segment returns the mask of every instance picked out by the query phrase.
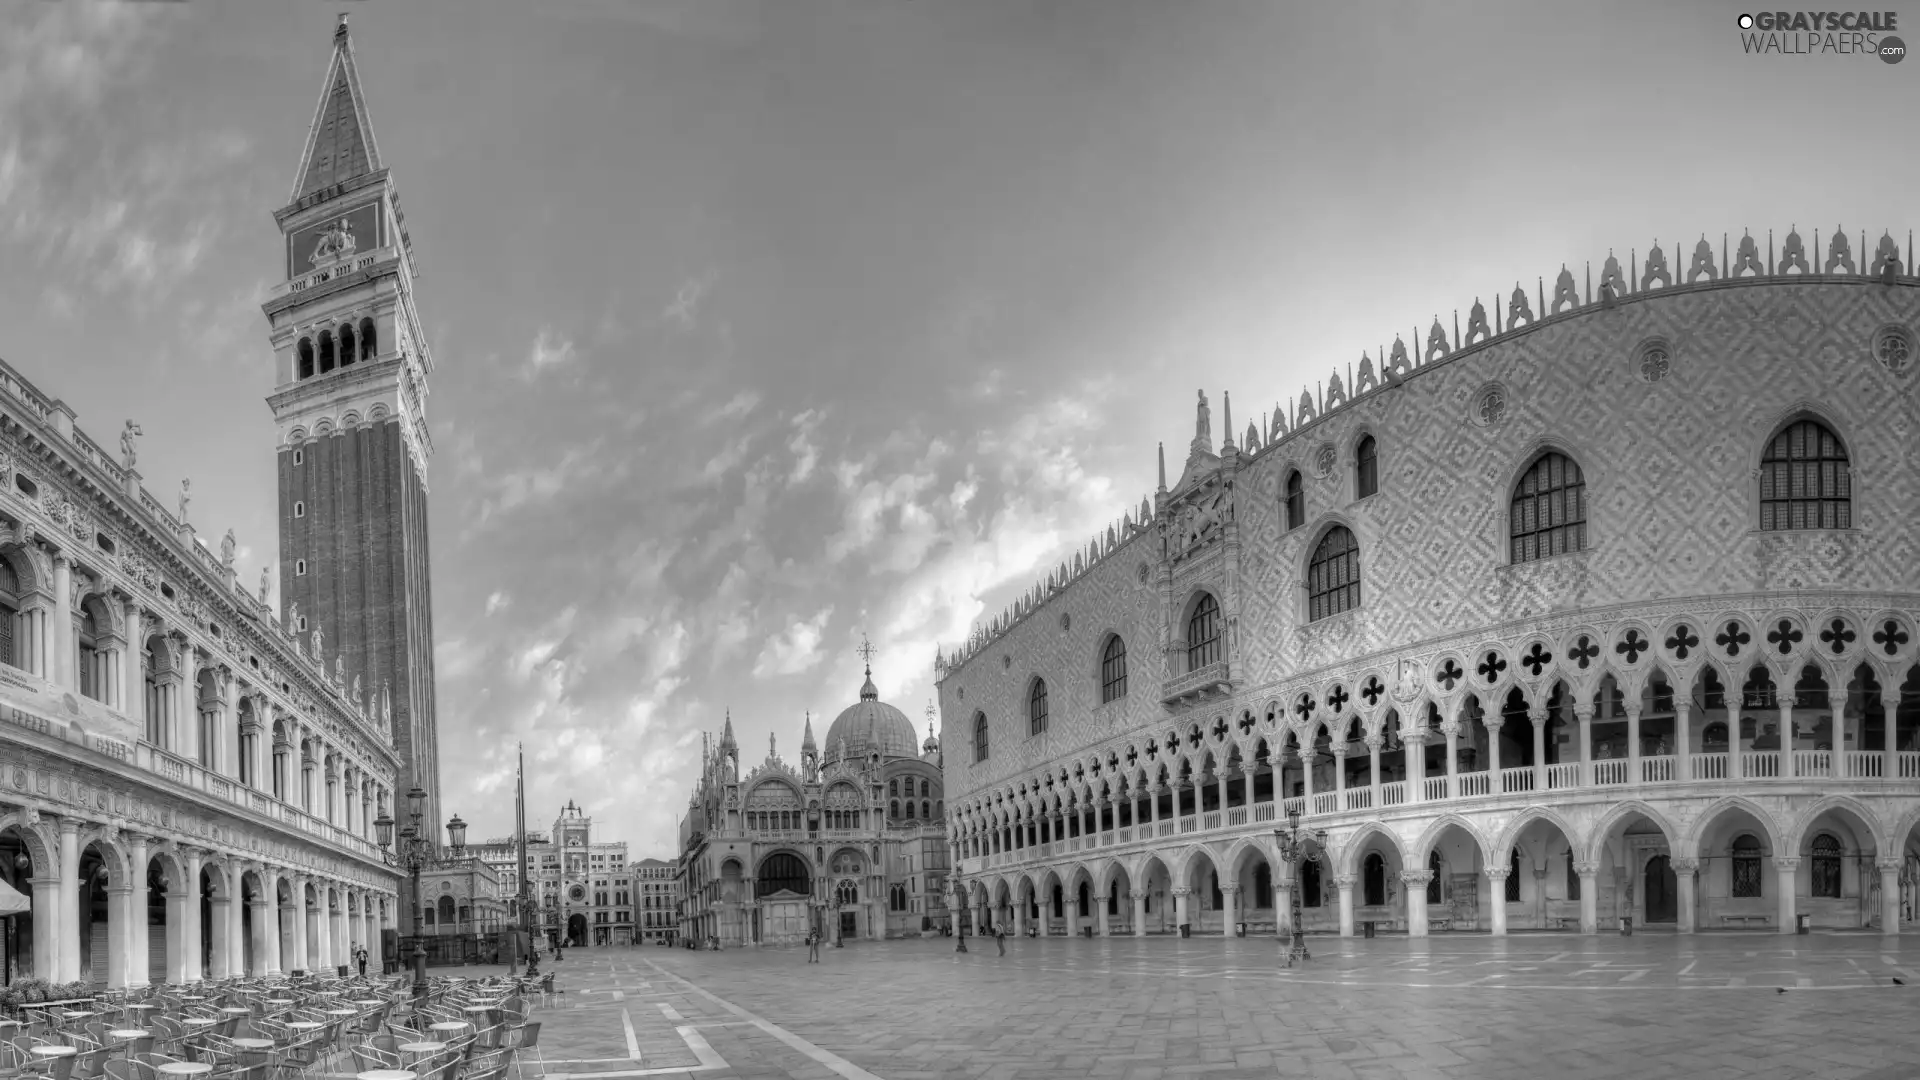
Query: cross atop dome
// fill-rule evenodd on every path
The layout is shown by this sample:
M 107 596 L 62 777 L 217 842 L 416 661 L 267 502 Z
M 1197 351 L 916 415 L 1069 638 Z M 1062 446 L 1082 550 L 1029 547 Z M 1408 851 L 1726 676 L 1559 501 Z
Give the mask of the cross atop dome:
M 878 701 L 877 689 L 871 680 L 871 657 L 875 651 L 874 647 L 863 633 L 862 643 L 858 650 L 865 664 L 865 680 L 860 692 L 860 701 Z

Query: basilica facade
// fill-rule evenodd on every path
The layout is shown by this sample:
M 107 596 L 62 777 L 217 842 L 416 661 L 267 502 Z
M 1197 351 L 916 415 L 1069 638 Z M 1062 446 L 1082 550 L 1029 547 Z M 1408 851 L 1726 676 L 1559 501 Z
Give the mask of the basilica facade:
M 1701 239 L 1680 276 L 1658 246 L 1577 280 L 1572 269 L 1470 314 L 1393 344 L 1237 434 L 1225 399 L 1220 439 L 1202 394 L 1193 442 L 1150 499 L 936 665 L 945 733 L 952 902 L 970 923 L 1051 934 L 1276 933 L 1293 924 L 1331 933 L 1614 929 L 1620 923 L 1671 930 L 1871 928 L 1893 935 L 1920 915 L 1920 410 L 1915 403 L 1920 281 L 1892 235 Z
M 950 928 L 944 885 L 949 866 L 940 746 L 931 731 L 917 747 L 914 726 L 900 710 L 880 700 L 869 670 L 857 703 L 843 710 L 828 729 L 824 745 L 816 744 L 810 720 L 806 719 L 797 768 L 781 758 L 772 739 L 764 760 L 743 774 L 730 716 L 716 745 L 708 749 L 681 828 L 678 876 L 682 909 L 681 936 L 694 943 L 717 941 L 721 946 L 798 944 L 813 929 L 829 942 L 938 934 Z
M 404 816 L 416 790 L 435 835 L 437 776 L 425 538 L 424 374 L 430 366 L 411 301 L 412 264 L 391 179 L 375 148 L 343 15 L 288 205 L 276 215 L 287 248 L 286 279 L 264 304 L 279 366 L 268 405 L 280 427 L 279 444 L 258 447 L 280 466 L 279 606 L 267 568 L 256 586 L 235 567 L 236 535 L 193 521 L 186 482 L 177 497 L 150 492 L 137 466 L 143 429 L 131 419 L 110 436 L 89 435 L 67 403 L 0 363 L 0 906 L 7 910 L 6 975 L 119 987 L 333 968 L 364 944 L 377 965 L 406 918 L 398 878 L 377 841 L 379 818 Z

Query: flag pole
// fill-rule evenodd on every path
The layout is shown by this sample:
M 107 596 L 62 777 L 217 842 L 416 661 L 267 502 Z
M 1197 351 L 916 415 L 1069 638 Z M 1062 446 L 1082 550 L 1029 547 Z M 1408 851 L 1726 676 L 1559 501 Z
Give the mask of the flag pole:
M 517 871 L 516 875 L 519 918 L 515 936 L 517 954 L 519 948 L 524 947 L 527 951 L 527 977 L 533 977 L 536 972 L 537 962 L 531 939 L 531 919 L 528 911 L 527 852 L 524 799 L 524 747 L 522 743 L 517 746 L 518 757 L 516 791 L 516 829 Z

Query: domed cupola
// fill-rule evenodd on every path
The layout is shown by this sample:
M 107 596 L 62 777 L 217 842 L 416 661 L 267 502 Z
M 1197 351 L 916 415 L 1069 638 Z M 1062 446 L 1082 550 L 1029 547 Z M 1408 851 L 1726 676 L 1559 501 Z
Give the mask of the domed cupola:
M 881 700 L 871 677 L 872 646 L 863 642 L 862 652 L 867 664 L 858 702 L 841 712 L 829 728 L 825 738 L 826 753 L 822 765 L 841 760 L 856 764 L 867 762 L 873 754 L 878 753 L 882 761 L 917 757 L 919 753 L 917 737 L 911 723 L 901 710 Z

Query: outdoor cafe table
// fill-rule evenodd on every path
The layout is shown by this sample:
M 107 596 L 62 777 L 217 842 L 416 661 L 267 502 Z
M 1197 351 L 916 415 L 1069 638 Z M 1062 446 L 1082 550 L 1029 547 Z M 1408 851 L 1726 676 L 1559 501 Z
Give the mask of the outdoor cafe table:
M 165 1076 L 187 1078 L 204 1075 L 212 1071 L 213 1067 L 210 1063 L 194 1062 L 168 1062 L 156 1066 L 156 1071 Z
M 76 1055 L 76 1047 L 60 1045 L 40 1045 L 32 1047 L 30 1053 L 43 1058 L 55 1058 Z
M 378 1069 L 362 1072 L 356 1075 L 355 1080 L 416 1080 L 417 1075 L 414 1071 L 389 1069 Z
M 239 1050 L 254 1057 L 256 1063 L 259 1056 L 271 1050 L 275 1045 L 273 1040 L 255 1037 L 232 1038 L 231 1043 Z
M 432 1041 L 420 1041 L 400 1044 L 398 1050 L 416 1055 L 416 1060 L 444 1051 L 448 1045 L 444 1042 Z
M 133 1047 L 137 1040 L 148 1037 L 149 1032 L 143 1029 L 127 1028 L 108 1031 L 109 1035 L 116 1039 L 124 1040 L 126 1053 L 129 1061 L 132 1060 Z

